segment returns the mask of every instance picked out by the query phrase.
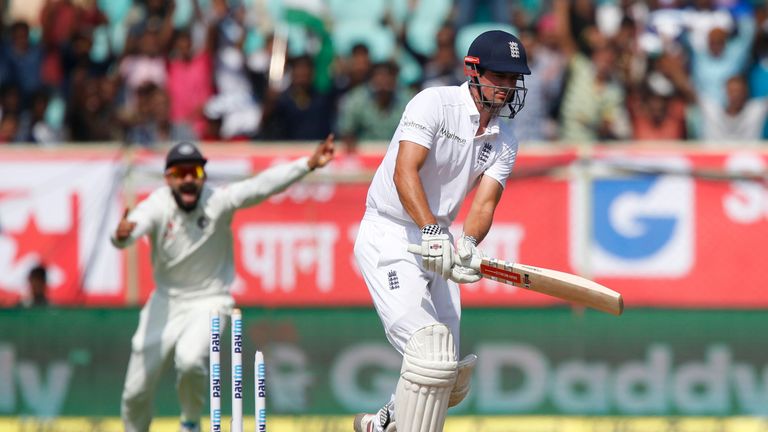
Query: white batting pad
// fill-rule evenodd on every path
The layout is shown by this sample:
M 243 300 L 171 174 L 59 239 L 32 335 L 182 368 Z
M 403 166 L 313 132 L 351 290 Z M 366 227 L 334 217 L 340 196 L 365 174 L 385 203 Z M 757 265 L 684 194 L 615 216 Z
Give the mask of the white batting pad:
M 458 405 L 466 396 L 470 390 L 471 378 L 472 374 L 478 358 L 476 354 L 469 354 L 458 363 L 457 378 L 452 390 L 449 398 L 448 407 L 452 407 Z
M 398 432 L 442 432 L 444 424 L 450 395 L 457 377 L 457 363 L 454 342 L 450 331 L 444 324 L 434 324 L 418 330 L 406 344 L 400 378 L 395 393 L 395 404 L 397 428 Z

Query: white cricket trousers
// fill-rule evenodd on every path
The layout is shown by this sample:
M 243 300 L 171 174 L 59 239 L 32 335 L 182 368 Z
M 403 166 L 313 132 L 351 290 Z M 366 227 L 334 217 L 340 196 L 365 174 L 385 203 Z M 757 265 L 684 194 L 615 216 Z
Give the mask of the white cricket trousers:
M 154 393 L 162 374 L 173 360 L 177 376 L 176 385 L 181 411 L 181 421 L 199 422 L 208 393 L 209 325 L 210 311 L 218 309 L 223 316 L 229 316 L 235 302 L 230 295 L 209 296 L 196 299 L 172 300 L 155 292 L 141 310 L 139 324 L 131 342 L 132 348 L 122 396 L 121 415 L 126 432 L 148 432 L 153 414 Z M 228 320 L 222 319 L 222 333 Z
M 459 333 L 461 308 L 459 286 L 454 282 L 443 279 L 440 275 L 424 270 L 420 257 L 407 251 L 408 243 L 421 244 L 421 231 L 413 224 L 405 225 L 376 214 L 369 209 L 360 224 L 354 248 L 355 258 L 371 295 L 376 310 L 383 324 L 388 340 L 402 354 L 408 341 L 415 332 L 423 327 L 437 323 L 443 323 L 450 329 L 458 352 L 460 337 Z

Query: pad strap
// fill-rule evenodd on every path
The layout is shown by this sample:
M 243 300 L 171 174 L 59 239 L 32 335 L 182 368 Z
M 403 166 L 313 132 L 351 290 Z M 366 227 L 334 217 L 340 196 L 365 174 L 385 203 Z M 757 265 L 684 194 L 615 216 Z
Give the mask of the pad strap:
M 451 392 L 448 404 L 448 407 L 453 407 L 459 404 L 467 395 L 470 389 L 471 381 L 471 377 L 478 358 L 475 354 L 469 354 L 458 363 L 457 379 Z

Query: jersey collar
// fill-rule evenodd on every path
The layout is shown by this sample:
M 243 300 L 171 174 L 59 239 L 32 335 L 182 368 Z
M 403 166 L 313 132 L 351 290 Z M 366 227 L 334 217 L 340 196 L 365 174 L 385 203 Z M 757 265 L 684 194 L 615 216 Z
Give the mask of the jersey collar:
M 486 134 L 488 134 L 495 135 L 500 133 L 500 120 L 499 116 L 493 116 L 490 120 L 488 125 L 486 127 Z
M 462 102 L 466 107 L 470 114 L 470 117 L 476 119 L 481 117 L 471 93 L 467 81 L 460 86 L 461 90 L 461 96 Z M 500 130 L 500 120 L 499 116 L 493 116 L 490 120 L 485 132 L 484 135 L 492 135 L 499 134 Z

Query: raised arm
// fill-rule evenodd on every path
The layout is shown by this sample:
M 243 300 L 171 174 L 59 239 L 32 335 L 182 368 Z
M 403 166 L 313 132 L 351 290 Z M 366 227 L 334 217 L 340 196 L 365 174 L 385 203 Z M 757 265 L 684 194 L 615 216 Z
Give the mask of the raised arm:
M 697 93 L 690 79 L 688 71 L 686 69 L 684 59 L 681 54 L 664 53 L 657 61 L 656 68 L 671 81 L 673 85 L 680 95 L 689 103 L 698 103 L 698 98 Z
M 570 23 L 569 0 L 555 0 L 553 3 L 553 12 L 556 22 L 556 32 L 562 54 L 569 60 L 578 50 L 577 44 L 572 34 Z
M 327 138 L 318 145 L 311 156 L 298 159 L 294 161 L 274 166 L 249 179 L 231 184 L 225 189 L 228 196 L 228 203 L 231 210 L 248 207 L 257 204 L 271 196 L 283 191 L 302 178 L 312 170 L 326 166 L 334 157 L 335 147 L 333 134 L 329 134 Z

